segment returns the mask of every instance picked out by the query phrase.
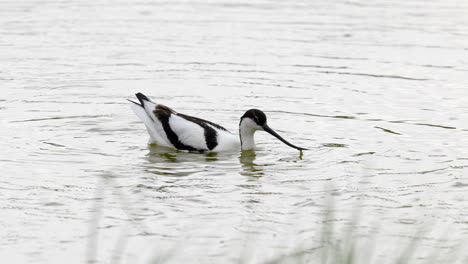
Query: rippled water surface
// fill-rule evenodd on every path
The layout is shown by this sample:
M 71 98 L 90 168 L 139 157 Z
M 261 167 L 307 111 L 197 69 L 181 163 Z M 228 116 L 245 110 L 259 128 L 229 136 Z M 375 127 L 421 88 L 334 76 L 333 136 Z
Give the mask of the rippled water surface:
M 419 240 L 415 261 L 424 259 L 428 252 L 436 252 L 441 256 L 459 255 L 459 262 L 467 261 L 462 249 L 468 238 L 468 86 L 468 3 L 463 1 L 177 1 L 0 1 L 0 167 L 0 257 L 10 263 L 79 263 L 95 259 L 100 263 L 146 263 L 150 260 L 173 263 L 261 263 L 301 249 L 310 249 L 310 259 L 320 256 L 312 249 L 320 245 L 325 212 L 334 211 L 331 221 L 340 234 L 358 212 L 357 235 L 374 243 L 373 263 L 385 263 L 404 249 L 404 244 L 422 228 L 427 229 Z M 185 153 L 147 145 L 146 129 L 131 110 L 127 101 L 139 91 L 183 113 L 209 119 L 237 133 L 239 119 L 246 109 L 259 108 L 266 112 L 271 126 L 294 144 L 310 148 L 301 155 L 265 133 L 256 133 L 259 150 L 233 153 Z M 327 200 L 330 193 L 334 201 L 332 206 Z

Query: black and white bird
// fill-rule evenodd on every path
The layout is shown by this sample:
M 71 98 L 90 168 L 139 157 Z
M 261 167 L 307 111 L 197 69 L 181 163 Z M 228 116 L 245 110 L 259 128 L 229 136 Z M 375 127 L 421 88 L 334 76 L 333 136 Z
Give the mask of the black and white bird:
M 150 137 L 149 143 L 180 150 L 197 151 L 203 152 L 205 151 L 218 152 L 238 150 L 249 150 L 255 148 L 254 133 L 259 130 L 266 131 L 290 147 L 300 150 L 307 150 L 304 148 L 298 147 L 288 142 L 267 125 L 267 119 L 265 114 L 261 111 L 257 109 L 250 109 L 241 117 L 239 125 L 239 137 L 233 134 L 223 127 L 209 121 L 179 113 L 166 106 L 152 102 L 149 98 L 141 93 L 137 93 L 136 96 L 140 103 L 129 100 L 132 104 L 131 107 L 138 117 L 142 120 L 146 127 Z

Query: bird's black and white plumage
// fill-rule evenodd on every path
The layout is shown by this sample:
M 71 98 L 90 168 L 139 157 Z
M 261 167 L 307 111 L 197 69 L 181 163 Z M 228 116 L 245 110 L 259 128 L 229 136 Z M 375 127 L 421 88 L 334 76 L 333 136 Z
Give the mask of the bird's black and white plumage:
M 254 136 L 255 131 L 259 130 L 263 130 L 271 134 L 279 139 L 289 146 L 301 150 L 305 149 L 292 145 L 267 126 L 265 114 L 261 111 L 256 109 L 250 109 L 242 116 L 239 125 L 239 136 L 233 134 L 223 127 L 209 121 L 179 113 L 166 106 L 152 102 L 149 98 L 139 92 L 135 95 L 139 101 L 139 103 L 133 101 L 131 106 L 135 113 L 144 123 L 150 136 L 150 143 L 154 143 L 161 146 L 182 150 L 195 151 L 208 151 L 217 152 L 239 150 L 255 149 Z

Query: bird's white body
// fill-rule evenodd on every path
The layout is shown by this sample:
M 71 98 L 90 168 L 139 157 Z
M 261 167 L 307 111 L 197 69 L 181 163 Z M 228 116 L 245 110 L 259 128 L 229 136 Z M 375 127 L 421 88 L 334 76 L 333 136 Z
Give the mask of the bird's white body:
M 228 131 L 223 131 L 218 130 L 218 146 L 213 149 L 214 152 L 235 151 L 239 151 L 241 148 L 241 143 L 238 135 L 235 135 Z
M 168 123 L 173 131 L 176 133 L 180 142 L 185 145 L 190 146 L 198 150 L 208 150 L 213 152 L 236 151 L 241 150 L 241 145 L 239 136 L 235 135 L 228 131 L 219 128 L 208 123 L 205 124 L 216 131 L 216 137 L 217 145 L 213 149 L 209 150 L 204 133 L 205 133 L 205 129 L 197 123 L 186 119 L 173 113 L 169 118 Z M 171 148 L 178 149 L 171 142 L 164 130 L 163 125 L 153 112 L 158 105 L 152 102 L 145 102 L 144 107 L 142 107 L 136 104 L 132 104 L 131 107 L 136 114 L 144 123 L 150 136 L 150 139 L 148 143 Z
M 150 143 L 154 143 L 161 146 L 182 150 L 195 151 L 207 151 L 216 152 L 233 151 L 255 149 L 254 133 L 259 130 L 268 132 L 289 146 L 301 150 L 305 149 L 293 145 L 285 140 L 267 125 L 266 115 L 261 111 L 257 109 L 250 109 L 242 116 L 239 125 L 239 131 L 240 135 L 234 135 L 223 127 L 209 121 L 179 113 L 163 105 L 154 103 L 148 97 L 138 92 L 136 95 L 141 104 L 134 102 L 131 106 L 135 113 L 144 123 L 150 136 Z

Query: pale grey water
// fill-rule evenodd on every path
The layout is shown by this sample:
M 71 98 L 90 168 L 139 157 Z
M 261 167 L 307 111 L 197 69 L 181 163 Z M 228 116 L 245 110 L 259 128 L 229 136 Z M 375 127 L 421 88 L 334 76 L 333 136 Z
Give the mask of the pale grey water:
M 261 263 L 298 250 L 319 245 L 329 193 L 335 200 L 333 224 L 341 231 L 352 220 L 353 207 L 362 211 L 357 232 L 364 241 L 377 230 L 373 263 L 390 263 L 422 226 L 429 230 L 422 235 L 414 261 L 423 261 L 428 252 L 437 252 L 442 259 L 459 254 L 459 264 L 467 260 L 463 247 L 468 237 L 468 86 L 468 3 L 464 1 L 193 1 L 5 1 L 0 1 L 0 169 L 0 256 L 5 263 L 83 263 L 94 257 L 101 263 L 146 263 L 153 257 L 169 255 L 167 263 L 236 263 L 241 259 L 250 263 Z M 258 107 L 266 112 L 271 126 L 294 144 L 311 148 L 302 155 L 266 134 L 256 134 L 259 150 L 253 153 L 207 154 L 184 153 L 148 146 L 146 131 L 126 102 L 138 91 L 181 112 L 212 120 L 237 133 L 238 120 L 245 110 Z M 312 249 L 311 258 L 319 257 Z

